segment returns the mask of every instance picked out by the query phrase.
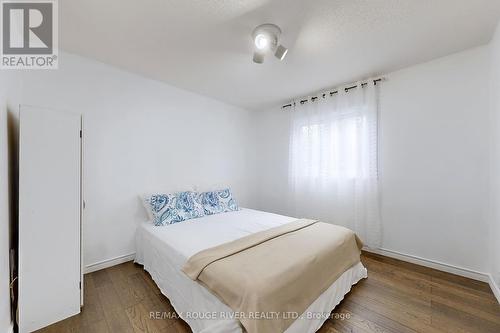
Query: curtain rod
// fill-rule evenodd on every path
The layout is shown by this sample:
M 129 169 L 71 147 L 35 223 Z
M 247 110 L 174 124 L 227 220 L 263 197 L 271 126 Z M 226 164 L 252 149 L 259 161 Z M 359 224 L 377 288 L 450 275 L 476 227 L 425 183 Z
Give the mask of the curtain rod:
M 327 96 L 325 95 L 328 94 L 332 96 L 340 91 L 338 90 L 337 90 L 329 92 L 319 95 L 323 98 Z M 382 82 L 386 78 L 382 77 L 373 80 L 374 85 L 377 85 L 378 82 Z M 358 87 L 358 85 L 355 85 L 344 88 L 345 92 L 347 92 Z M 281 106 L 283 107 L 280 108 L 285 109 L 291 107 L 296 103 L 294 102 Z M 299 101 L 300 104 L 304 104 L 310 100 L 308 99 L 304 99 Z M 311 101 L 318 99 L 318 96 L 314 96 L 310 98 Z M 365 83 L 361 83 L 361 87 L 367 86 L 368 82 L 363 82 Z

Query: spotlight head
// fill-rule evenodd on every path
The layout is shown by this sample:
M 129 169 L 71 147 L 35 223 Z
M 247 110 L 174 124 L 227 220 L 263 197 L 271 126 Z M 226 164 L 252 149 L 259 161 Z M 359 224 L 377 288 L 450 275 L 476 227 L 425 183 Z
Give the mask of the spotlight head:
M 262 64 L 264 61 L 264 54 L 260 52 L 254 52 L 253 57 L 253 62 L 258 64 Z
M 254 41 L 255 47 L 259 50 L 264 50 L 269 47 L 270 42 L 269 37 L 262 33 L 260 33 L 255 36 Z
M 282 45 L 279 45 L 276 50 L 275 55 L 275 57 L 282 61 L 285 57 L 287 55 L 288 49 Z
M 254 47 L 253 61 L 260 64 L 264 62 L 264 57 L 268 54 L 273 53 L 278 59 L 283 60 L 287 53 L 288 49 L 282 45 L 279 44 L 279 38 L 281 34 L 281 29 L 276 25 L 267 23 L 258 26 L 252 31 L 252 36 Z

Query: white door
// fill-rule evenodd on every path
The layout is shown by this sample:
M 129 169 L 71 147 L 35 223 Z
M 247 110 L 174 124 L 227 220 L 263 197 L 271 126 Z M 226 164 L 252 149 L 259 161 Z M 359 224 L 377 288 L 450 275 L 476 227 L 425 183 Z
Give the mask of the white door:
M 81 156 L 81 115 L 28 106 L 20 106 L 19 159 L 19 325 L 21 333 L 33 331 L 76 314 L 80 312 L 80 294 L 81 260 L 80 250 Z

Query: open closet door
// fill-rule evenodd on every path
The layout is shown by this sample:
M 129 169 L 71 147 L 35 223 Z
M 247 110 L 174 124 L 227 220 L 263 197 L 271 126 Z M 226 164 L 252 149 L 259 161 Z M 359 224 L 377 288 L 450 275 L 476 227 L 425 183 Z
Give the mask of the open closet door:
M 19 168 L 19 324 L 20 332 L 31 332 L 76 314 L 80 312 L 81 252 L 80 248 L 81 216 L 81 115 L 29 106 L 20 106 Z

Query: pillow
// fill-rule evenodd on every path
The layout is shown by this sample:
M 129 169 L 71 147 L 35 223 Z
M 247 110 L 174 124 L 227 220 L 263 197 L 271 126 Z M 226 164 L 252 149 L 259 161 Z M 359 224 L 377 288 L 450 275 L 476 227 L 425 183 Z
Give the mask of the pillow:
M 183 221 L 204 216 L 204 211 L 198 196 L 195 192 L 187 191 L 185 192 L 181 192 L 170 194 L 154 194 L 145 199 L 145 204 L 149 207 L 152 217 L 153 224 L 157 226 L 162 226 L 172 224 Z
M 150 191 L 149 193 L 142 195 L 138 196 L 142 204 L 145 209 L 148 216 L 149 221 L 153 221 L 154 217 L 148 199 L 153 195 Z M 198 192 L 196 186 L 194 185 L 190 185 L 192 186 L 169 186 L 168 191 L 162 193 L 168 193 L 193 192 Z
M 239 210 L 237 203 L 232 196 L 232 191 L 228 188 L 225 189 L 214 191 L 203 192 L 199 194 L 200 200 L 206 215 L 210 215 L 214 214 Z

